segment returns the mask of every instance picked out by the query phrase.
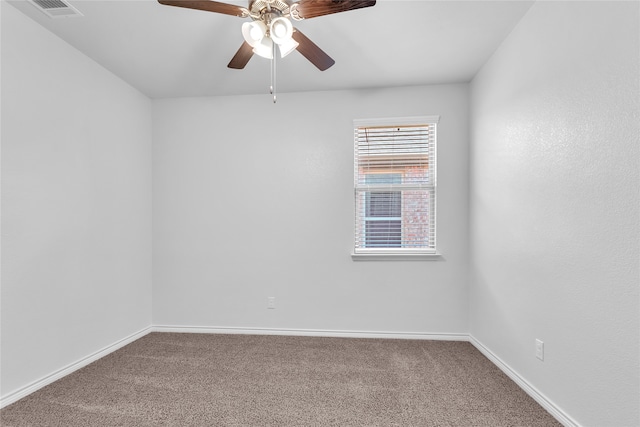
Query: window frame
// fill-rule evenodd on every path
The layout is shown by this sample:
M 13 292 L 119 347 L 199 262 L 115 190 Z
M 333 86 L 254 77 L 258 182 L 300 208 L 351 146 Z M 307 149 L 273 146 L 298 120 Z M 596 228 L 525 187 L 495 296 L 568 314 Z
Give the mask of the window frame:
M 356 243 L 358 236 L 358 202 L 359 192 L 358 183 L 354 181 L 354 229 L 353 236 L 354 242 L 351 255 L 353 260 L 436 260 L 443 259 L 435 244 L 433 249 L 421 248 L 358 248 Z M 409 117 L 397 117 L 366 119 L 353 119 L 354 134 L 359 128 L 368 127 L 407 127 L 419 125 L 436 125 L 436 133 L 433 139 L 434 148 L 432 161 L 433 165 L 433 185 L 424 190 L 433 192 L 433 217 L 429 220 L 434 222 L 434 233 L 436 232 L 437 190 L 437 126 L 440 116 L 413 116 Z M 357 152 L 357 148 L 354 148 L 354 175 L 357 176 L 359 166 Z M 357 137 L 354 142 L 357 147 Z

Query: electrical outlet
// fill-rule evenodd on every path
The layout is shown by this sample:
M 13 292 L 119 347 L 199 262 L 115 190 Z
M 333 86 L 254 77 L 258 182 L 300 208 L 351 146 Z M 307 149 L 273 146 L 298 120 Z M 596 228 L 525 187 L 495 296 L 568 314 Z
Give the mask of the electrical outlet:
M 270 309 L 275 309 L 276 307 L 275 297 L 268 297 L 267 300 L 267 308 Z
M 543 361 L 544 359 L 544 342 L 536 338 L 535 343 L 535 353 L 537 358 Z

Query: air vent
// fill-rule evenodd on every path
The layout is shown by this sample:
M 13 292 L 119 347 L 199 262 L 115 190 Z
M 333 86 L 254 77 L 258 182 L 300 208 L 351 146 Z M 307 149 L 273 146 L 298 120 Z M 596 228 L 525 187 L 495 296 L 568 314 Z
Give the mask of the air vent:
M 61 0 L 30 0 L 33 5 L 48 16 L 52 18 L 59 18 L 74 17 L 83 16 L 78 10 L 69 4 Z

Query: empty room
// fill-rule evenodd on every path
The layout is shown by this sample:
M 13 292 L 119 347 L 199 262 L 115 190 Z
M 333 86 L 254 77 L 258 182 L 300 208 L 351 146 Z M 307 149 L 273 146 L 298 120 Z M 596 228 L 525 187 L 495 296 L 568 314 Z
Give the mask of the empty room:
M 640 1 L 171 0 L 0 0 L 1 273 L 0 294 L 0 426 L 640 426 Z

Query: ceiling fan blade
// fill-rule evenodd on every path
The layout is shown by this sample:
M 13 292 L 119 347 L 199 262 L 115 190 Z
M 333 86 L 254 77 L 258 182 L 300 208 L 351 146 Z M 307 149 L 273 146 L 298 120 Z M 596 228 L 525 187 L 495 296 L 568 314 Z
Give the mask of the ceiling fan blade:
M 241 46 L 232 59 L 228 65 L 229 68 L 238 69 L 243 69 L 247 64 L 253 55 L 253 48 L 245 41 Z
M 330 57 L 321 49 L 302 33 L 295 28 L 292 36 L 295 41 L 299 43 L 296 49 L 306 58 L 318 68 L 323 71 L 335 64 L 335 61 Z
M 241 17 L 247 17 L 247 11 L 245 8 L 235 5 L 208 0 L 158 0 L 159 3 L 164 5 L 180 7 L 206 11 L 224 14 Z
M 342 12 L 373 6 L 376 4 L 376 0 L 301 0 L 294 4 L 300 19 L 306 19 Z

